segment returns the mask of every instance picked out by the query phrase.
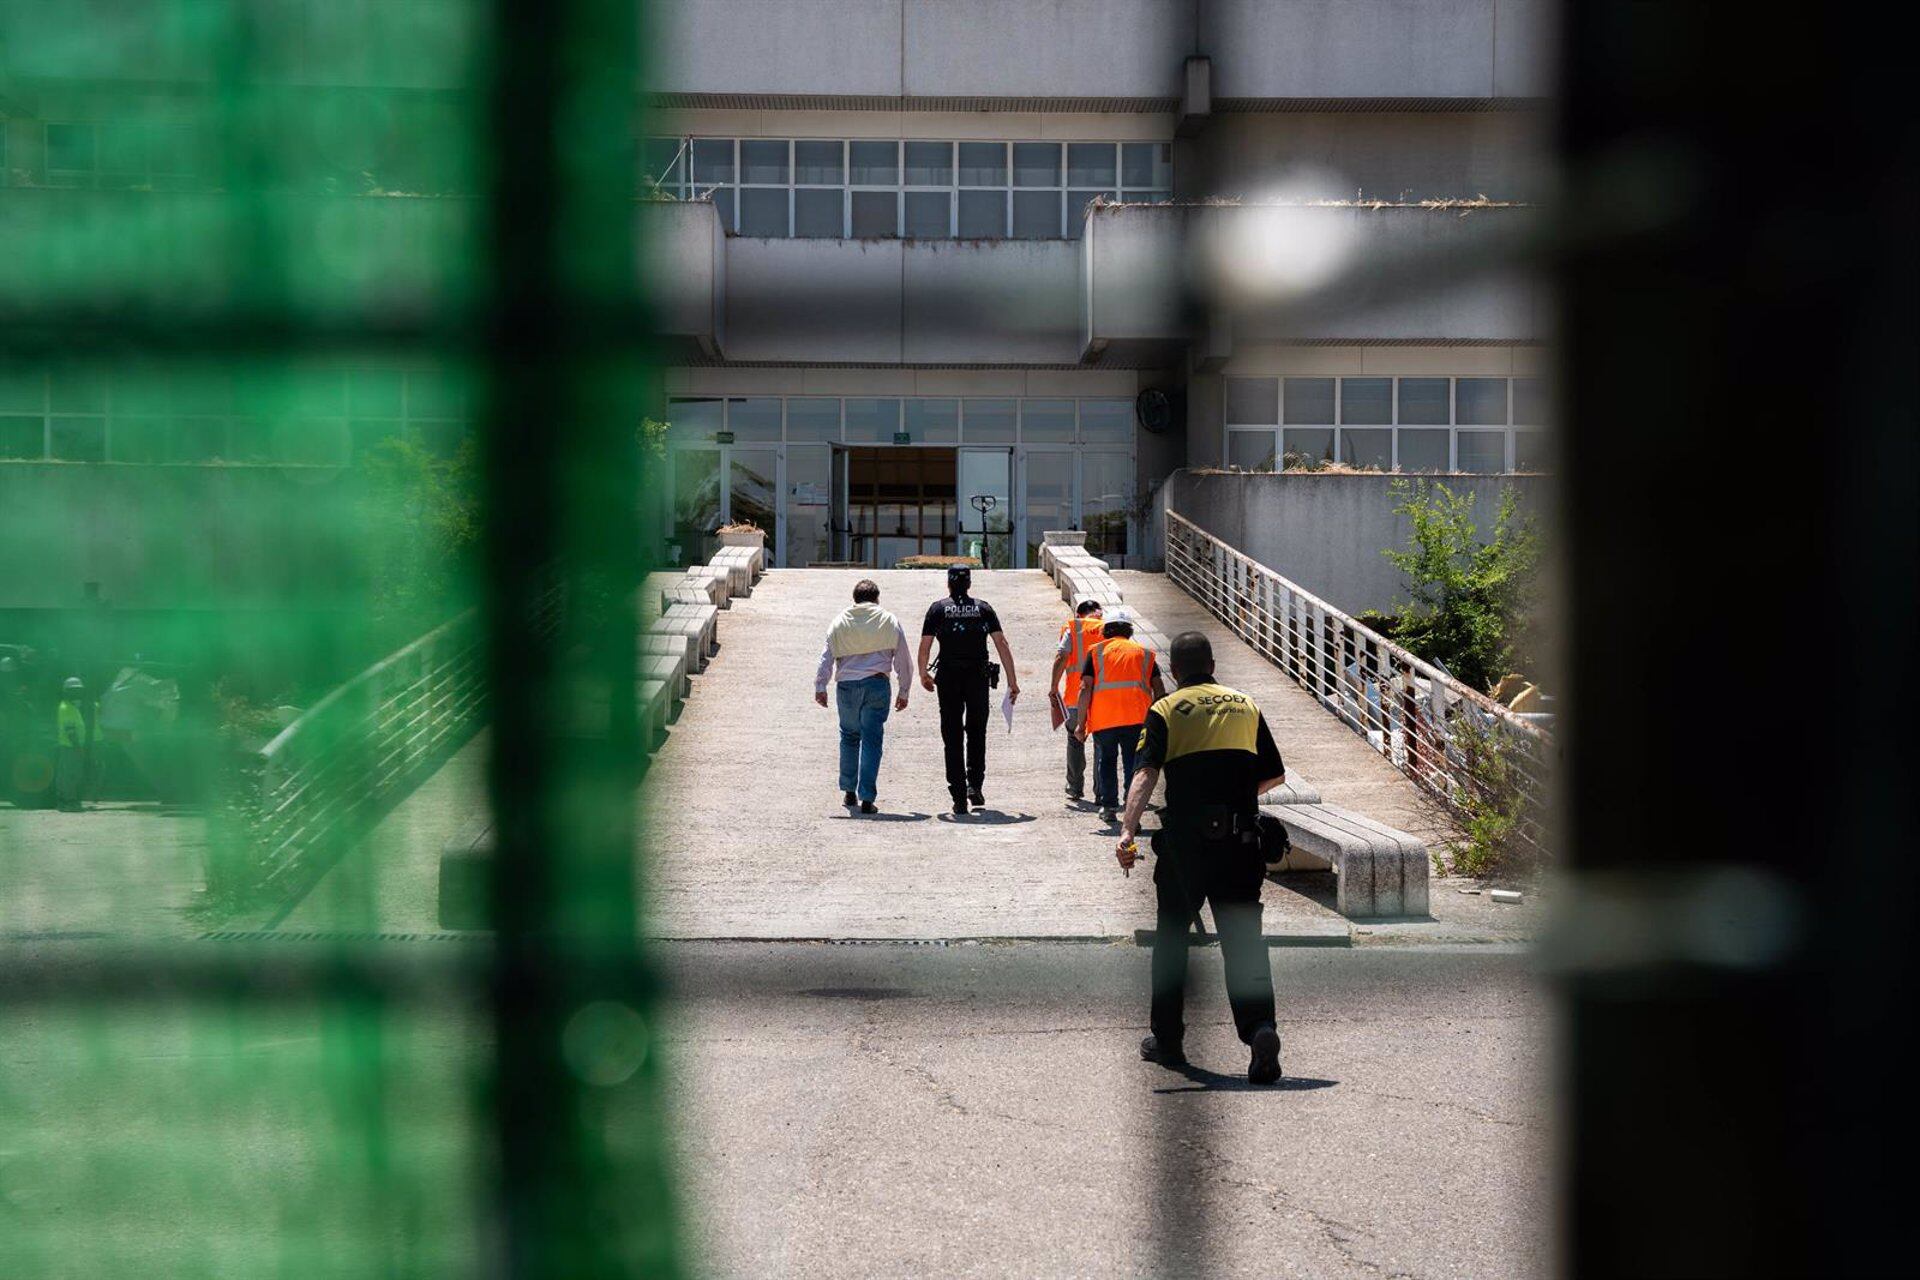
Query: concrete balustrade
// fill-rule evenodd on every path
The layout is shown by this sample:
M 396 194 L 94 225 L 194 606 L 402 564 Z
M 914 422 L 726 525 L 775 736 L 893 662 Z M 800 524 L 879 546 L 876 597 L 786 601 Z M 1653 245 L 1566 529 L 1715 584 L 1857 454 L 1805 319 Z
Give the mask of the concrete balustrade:
M 1262 809 L 1284 823 L 1294 850 L 1288 862 L 1292 870 L 1332 869 L 1336 877 L 1336 909 L 1348 918 L 1426 916 L 1429 912 L 1430 859 L 1424 844 L 1415 837 L 1340 806 L 1317 803 L 1265 803 Z

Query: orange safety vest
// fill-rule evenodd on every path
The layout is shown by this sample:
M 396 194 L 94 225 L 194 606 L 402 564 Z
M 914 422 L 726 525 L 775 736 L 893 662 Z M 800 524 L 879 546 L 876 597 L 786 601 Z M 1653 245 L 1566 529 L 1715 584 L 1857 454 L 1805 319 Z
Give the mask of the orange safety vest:
M 1152 703 L 1151 687 L 1155 661 L 1153 653 L 1130 639 L 1115 637 L 1104 641 L 1092 651 L 1094 686 L 1088 718 L 1089 733 L 1108 728 L 1143 724 Z
M 1069 663 L 1065 677 L 1065 706 L 1070 710 L 1077 705 L 1081 690 L 1081 669 L 1085 662 L 1089 647 L 1101 639 L 1102 619 L 1076 616 L 1063 625 L 1060 635 L 1064 638 L 1071 632 L 1073 636 Z

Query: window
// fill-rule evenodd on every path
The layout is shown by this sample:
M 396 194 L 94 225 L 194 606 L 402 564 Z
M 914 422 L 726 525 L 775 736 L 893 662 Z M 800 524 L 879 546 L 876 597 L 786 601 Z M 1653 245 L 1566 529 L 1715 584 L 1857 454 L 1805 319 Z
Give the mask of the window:
M 1403 430 L 1398 433 L 1398 469 L 1404 472 L 1443 472 L 1450 469 L 1449 450 L 1450 432 L 1446 430 L 1425 429 Z
M 1356 469 L 1489 474 L 1543 468 L 1547 453 L 1541 430 L 1513 430 L 1545 417 L 1540 379 L 1352 376 L 1224 379 L 1225 455 L 1228 465 L 1257 467 L 1269 433 L 1246 433 L 1242 429 L 1280 422 L 1279 453 L 1282 461 L 1305 467 L 1317 461 L 1335 461 Z
M 850 442 L 892 443 L 894 434 L 900 426 L 900 401 L 896 399 L 848 398 L 845 402 L 845 439 Z
M 1228 430 L 1226 462 L 1229 467 L 1250 470 L 1270 471 L 1274 469 L 1276 456 L 1276 431 L 1269 430 Z
M 795 398 L 786 401 L 786 428 L 788 441 L 836 441 L 840 439 L 840 403 L 837 399 L 817 398 Z
M 1072 443 L 1075 433 L 1075 405 L 1073 400 L 1027 399 L 1021 404 L 1021 441 L 1029 443 Z
M 1273 424 L 1278 422 L 1278 380 L 1273 378 L 1230 378 L 1225 378 L 1225 411 L 1227 424 Z
M 781 402 L 779 398 L 736 398 L 727 400 L 726 429 L 737 441 L 778 441 L 782 439 Z
M 912 399 L 905 403 L 905 428 L 914 444 L 956 443 L 959 438 L 959 401 L 952 399 Z
M 1517 425 L 1540 426 L 1547 422 L 1547 406 L 1544 380 L 1539 378 L 1515 378 L 1512 384 L 1512 404 L 1513 422 Z
M 1017 432 L 1018 401 L 1010 399 L 968 399 L 963 402 L 962 438 L 964 443 L 1014 443 Z
M 1340 431 L 1341 463 L 1357 469 L 1388 471 L 1393 470 L 1393 430 L 1384 428 L 1344 429 Z
M 1455 422 L 1460 425 L 1506 425 L 1508 418 L 1507 393 L 1507 380 L 1503 378 L 1459 378 L 1455 385 Z
M 1343 425 L 1390 425 L 1393 421 L 1393 380 L 1389 378 L 1342 378 L 1340 382 L 1340 420 Z
M 1399 422 L 1403 424 L 1444 425 L 1450 422 L 1449 399 L 1449 380 L 1445 378 L 1401 378 L 1398 384 Z
M 45 160 L 45 181 L 47 186 L 93 186 L 96 180 L 98 160 L 96 127 L 89 123 L 49 123 L 44 126 Z
M 1089 444 L 1111 443 L 1124 444 L 1132 442 L 1134 426 L 1134 409 L 1132 400 L 1114 399 L 1110 400 L 1081 400 L 1079 406 L 1081 440 Z
M 1457 454 L 1456 469 L 1462 472 L 1488 474 L 1506 471 L 1506 431 L 1462 430 L 1457 435 L 1456 448 Z
M 1289 466 L 1314 466 L 1334 460 L 1334 430 L 1330 428 L 1297 428 L 1289 427 L 1282 432 L 1283 460 Z
M 1332 424 L 1335 420 L 1335 380 L 1331 378 L 1306 378 L 1288 377 L 1283 382 L 1284 423 L 1293 424 Z

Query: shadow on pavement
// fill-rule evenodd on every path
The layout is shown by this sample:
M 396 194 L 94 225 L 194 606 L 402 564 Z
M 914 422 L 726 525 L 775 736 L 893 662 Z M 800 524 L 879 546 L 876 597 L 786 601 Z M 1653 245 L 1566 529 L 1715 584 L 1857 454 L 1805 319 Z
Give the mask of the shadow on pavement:
M 830 820 L 855 820 L 865 822 L 916 822 L 928 820 L 931 815 L 919 812 L 903 813 L 891 813 L 885 812 L 864 815 L 848 810 L 831 816 Z
M 1036 821 L 1035 815 L 1024 813 L 1015 813 L 1011 814 L 992 809 L 974 809 L 964 816 L 947 813 L 937 815 L 937 820 L 950 823 L 976 825 L 1007 825 Z
M 1173 1094 L 1211 1092 L 1245 1092 L 1256 1093 L 1318 1090 L 1337 1086 L 1338 1081 L 1307 1077 L 1284 1076 L 1276 1084 L 1258 1085 L 1248 1082 L 1243 1074 L 1229 1075 L 1216 1072 L 1188 1063 L 1178 1068 L 1167 1068 L 1190 1080 L 1191 1084 L 1154 1089 L 1155 1094 Z

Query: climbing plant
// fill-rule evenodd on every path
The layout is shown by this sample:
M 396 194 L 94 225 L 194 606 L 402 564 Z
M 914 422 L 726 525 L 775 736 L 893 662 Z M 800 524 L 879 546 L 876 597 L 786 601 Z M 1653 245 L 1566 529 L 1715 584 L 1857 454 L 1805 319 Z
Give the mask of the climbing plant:
M 1412 528 L 1405 549 L 1384 549 L 1383 554 L 1406 575 L 1408 599 L 1397 612 L 1393 638 L 1423 659 L 1443 665 L 1454 677 L 1484 691 L 1515 665 L 1527 665 L 1520 641 L 1534 594 L 1541 555 L 1541 538 L 1534 518 L 1520 514 L 1518 491 L 1503 489 L 1489 535 L 1483 537 L 1475 518 L 1477 494 L 1453 492 L 1444 482 L 1397 482 L 1395 513 L 1407 518 Z

